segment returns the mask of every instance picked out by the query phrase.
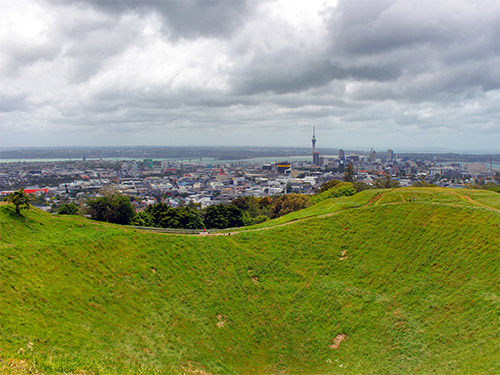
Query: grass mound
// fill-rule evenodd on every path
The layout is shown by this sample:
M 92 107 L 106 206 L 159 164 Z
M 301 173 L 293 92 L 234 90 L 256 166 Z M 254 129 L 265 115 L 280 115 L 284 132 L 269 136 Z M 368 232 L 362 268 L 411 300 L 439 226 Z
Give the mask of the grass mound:
M 325 200 L 310 208 L 267 223 L 276 227 L 222 236 L 165 235 L 94 222 L 78 217 L 56 217 L 34 209 L 17 218 L 11 206 L 0 206 L 0 359 L 0 367 L 9 363 L 19 364 L 19 368 L 34 366 L 39 373 L 110 374 L 164 374 L 301 374 L 500 373 L 500 293 L 500 195 L 490 192 L 435 189 L 398 189 L 363 192 L 354 196 Z

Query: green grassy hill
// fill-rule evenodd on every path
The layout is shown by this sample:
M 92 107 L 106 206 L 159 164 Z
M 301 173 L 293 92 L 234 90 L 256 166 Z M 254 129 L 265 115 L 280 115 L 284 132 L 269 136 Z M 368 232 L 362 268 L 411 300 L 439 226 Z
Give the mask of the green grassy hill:
M 231 235 L 204 236 L 172 235 L 138 231 L 132 228 L 93 222 L 79 217 L 57 217 L 33 209 L 17 218 L 11 206 L 0 206 L 0 373 L 13 374 L 43 373 L 50 374 L 465 374 L 500 373 L 500 194 L 486 191 L 434 189 L 396 189 L 363 192 L 354 196 L 323 201 L 315 206 Z

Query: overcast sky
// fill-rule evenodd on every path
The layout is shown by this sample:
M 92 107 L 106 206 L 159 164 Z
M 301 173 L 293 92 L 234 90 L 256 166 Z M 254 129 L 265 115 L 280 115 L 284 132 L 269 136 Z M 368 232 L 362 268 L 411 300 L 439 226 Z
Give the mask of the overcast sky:
M 189 0 L 17 0 L 0 2 L 0 146 L 143 145 L 245 145 L 310 147 L 312 125 L 316 124 L 317 146 L 337 148 L 373 147 L 378 151 L 390 147 L 396 150 L 415 149 L 481 150 L 500 153 L 500 1 L 421 0 L 415 1 L 369 0 L 327 1 L 321 0 L 283 1 Z

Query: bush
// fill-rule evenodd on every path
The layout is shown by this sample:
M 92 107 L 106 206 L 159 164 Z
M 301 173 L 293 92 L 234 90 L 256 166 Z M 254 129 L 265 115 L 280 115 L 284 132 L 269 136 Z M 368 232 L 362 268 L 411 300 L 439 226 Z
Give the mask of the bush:
M 415 182 L 412 184 L 412 187 L 436 187 L 436 185 L 431 183 L 429 183 L 424 180 L 420 180 Z
M 78 213 L 78 206 L 77 206 L 72 202 L 68 203 L 63 204 L 58 210 L 57 213 L 61 215 L 77 215 Z
M 321 193 L 311 197 L 311 201 L 314 203 L 317 203 L 327 199 L 339 197 L 344 196 L 351 196 L 356 193 L 356 189 L 354 188 L 352 183 L 346 182 L 340 182 L 332 188 Z
M 321 185 L 320 189 L 318 190 L 317 194 L 319 194 L 332 188 L 341 183 L 341 181 L 333 179 Z
M 269 218 L 267 215 L 260 215 L 254 218 L 254 223 L 252 224 L 258 224 L 266 221 L 270 219 Z

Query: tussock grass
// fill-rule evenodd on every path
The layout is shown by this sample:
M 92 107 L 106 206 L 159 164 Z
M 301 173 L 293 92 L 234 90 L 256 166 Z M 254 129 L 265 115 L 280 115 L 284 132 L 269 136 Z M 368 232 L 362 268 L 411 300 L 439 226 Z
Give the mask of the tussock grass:
M 74 217 L 56 217 L 34 209 L 17 218 L 12 207 L 0 206 L 0 355 L 2 372 L 6 363 L 27 363 L 41 373 L 54 374 L 305 374 L 418 374 L 471 374 L 500 373 L 500 266 L 500 213 L 495 211 L 500 199 L 498 193 L 439 189 L 398 189 L 363 192 L 348 198 L 336 198 L 273 221 L 271 226 L 291 221 L 289 225 L 231 235 L 203 237 L 149 233 Z

